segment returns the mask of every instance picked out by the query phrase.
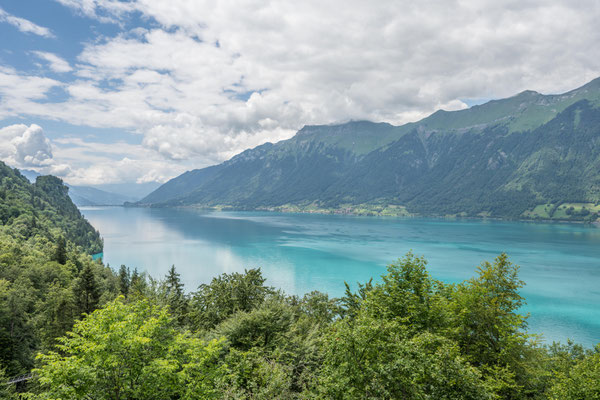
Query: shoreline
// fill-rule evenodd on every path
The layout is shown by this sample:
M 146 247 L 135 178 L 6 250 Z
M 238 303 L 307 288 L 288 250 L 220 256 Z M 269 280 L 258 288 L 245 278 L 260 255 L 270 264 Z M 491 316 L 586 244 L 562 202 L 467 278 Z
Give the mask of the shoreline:
M 267 212 L 289 214 L 307 214 L 328 215 L 370 217 L 401 218 L 428 218 L 446 220 L 500 221 L 505 222 L 553 223 L 568 224 L 588 225 L 595 228 L 600 228 L 600 220 L 594 221 L 571 220 L 563 219 L 512 218 L 485 216 L 436 215 L 412 214 L 407 212 L 396 214 L 384 214 L 372 212 L 364 213 L 360 213 L 349 211 L 348 208 L 332 209 L 307 209 L 298 207 L 297 209 L 290 209 L 290 207 L 266 207 L 248 208 L 225 205 L 208 206 L 204 205 L 191 205 L 161 206 L 124 204 L 120 206 L 90 206 L 93 207 L 113 207 L 136 208 L 161 208 L 192 209 L 212 211 L 232 211 Z

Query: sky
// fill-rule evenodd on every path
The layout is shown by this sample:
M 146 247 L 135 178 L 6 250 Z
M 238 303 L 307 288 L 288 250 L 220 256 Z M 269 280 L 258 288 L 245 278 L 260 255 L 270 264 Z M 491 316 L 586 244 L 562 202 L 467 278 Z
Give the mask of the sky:
M 187 170 L 217 164 L 246 149 L 289 138 L 304 125 L 341 123 L 351 120 L 368 120 L 398 124 L 419 120 L 438 109 L 457 110 L 492 99 L 507 97 L 527 89 L 545 93 L 563 93 L 600 76 L 600 0 L 422 0 L 418 1 L 288 0 L 0 0 L 0 159 L 14 167 L 53 174 L 74 185 L 131 184 L 163 182 Z

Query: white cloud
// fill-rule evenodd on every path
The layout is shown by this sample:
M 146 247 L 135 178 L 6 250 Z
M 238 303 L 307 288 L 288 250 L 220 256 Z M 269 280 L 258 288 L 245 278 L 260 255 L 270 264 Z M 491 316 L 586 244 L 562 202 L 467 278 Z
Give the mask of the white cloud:
M 15 156 L 17 162 L 22 165 L 34 167 L 48 165 L 52 162 L 52 152 L 50 142 L 45 136 L 41 127 L 37 125 L 33 124 L 24 131 L 23 135 L 15 138 L 12 141 L 16 151 Z
M 63 59 L 55 54 L 49 52 L 37 51 L 33 51 L 34 54 L 40 58 L 48 62 L 50 69 L 55 72 L 61 73 L 68 72 L 72 71 L 72 67 L 70 66 L 68 62 Z
M 246 148 L 288 137 L 304 125 L 362 119 L 400 123 L 417 120 L 440 108 L 457 110 L 466 106 L 460 99 L 507 97 L 527 88 L 543 92 L 559 92 L 574 88 L 600 75 L 600 4 L 595 0 L 570 1 L 564 0 L 397 1 L 382 0 L 373 5 L 357 0 L 304 1 L 260 0 L 234 1 L 142 0 L 58 0 L 85 16 L 123 24 L 136 12 L 153 24 L 89 42 L 71 67 L 76 78 L 64 82 L 31 76 L 0 68 L 0 117 L 23 115 L 62 120 L 75 125 L 118 128 L 143 136 L 142 145 L 119 157 L 123 175 L 135 170 L 135 180 L 156 176 L 162 179 L 184 165 L 199 167 L 218 162 Z M 93 169 L 81 167 L 76 179 L 119 179 L 113 169 L 95 162 Z M 68 100 L 55 103 L 46 97 L 53 87 L 65 90 Z M 133 164 L 144 159 L 153 164 L 139 169 Z M 170 172 L 162 175 L 145 172 L 164 167 Z M 113 146 L 113 152 L 120 152 L 119 146 Z
M 133 183 L 164 182 L 173 177 L 185 172 L 186 169 L 179 166 L 170 165 L 163 161 L 131 159 L 126 157 L 117 161 L 112 160 L 102 163 L 95 163 L 86 167 L 77 168 L 72 170 L 64 177 L 67 182 L 74 185 L 99 185 L 107 183 Z
M 11 165 L 20 168 L 34 168 L 47 167 L 53 164 L 53 156 L 50 142 L 45 136 L 41 127 L 35 124 L 29 126 L 22 124 L 17 124 L 0 129 L 0 157 Z
M 62 86 L 61 82 L 51 79 L 42 77 L 23 75 L 11 68 L 0 66 L 0 119 L 13 116 L 26 115 L 43 115 L 51 118 L 51 108 L 57 107 L 49 103 L 42 104 L 37 100 L 44 100 L 51 89 Z
M 33 33 L 33 34 L 49 38 L 53 38 L 54 36 L 52 32 L 48 28 L 40 26 L 26 19 L 20 18 L 10 14 L 1 8 L 0 9 L 0 22 L 5 22 L 10 24 L 16 27 L 20 31 L 24 33 Z
M 15 168 L 34 170 L 42 174 L 51 174 L 62 178 L 67 182 L 74 185 L 97 185 L 107 183 L 132 183 L 163 182 L 184 172 L 191 167 L 173 163 L 160 157 L 152 150 L 139 145 L 133 145 L 123 142 L 105 143 L 86 141 L 78 137 L 57 139 L 52 142 L 46 137 L 41 127 L 37 125 L 14 124 L 0 129 L 0 159 Z
M 76 185 L 97 185 L 107 183 L 131 183 L 164 182 L 180 174 L 191 167 L 166 160 L 152 150 L 140 145 L 133 145 L 121 141 L 113 143 L 103 143 L 92 141 L 86 141 L 78 137 L 60 138 L 53 141 L 55 158 L 72 167 L 61 176 L 69 183 Z
M 97 19 L 102 22 L 108 23 L 112 22 L 116 23 L 121 16 L 128 12 L 135 10 L 134 3 L 119 1 L 121 0 L 56 0 L 60 3 L 75 10 L 85 16 Z

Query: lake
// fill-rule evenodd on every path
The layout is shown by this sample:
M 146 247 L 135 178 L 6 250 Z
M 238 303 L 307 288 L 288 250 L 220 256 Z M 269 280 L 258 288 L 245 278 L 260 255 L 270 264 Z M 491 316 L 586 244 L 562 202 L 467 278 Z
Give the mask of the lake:
M 376 279 L 386 271 L 385 266 L 410 251 L 428 258 L 431 276 L 447 282 L 458 282 L 473 276 L 478 265 L 485 260 L 492 261 L 500 252 L 507 252 L 513 262 L 521 266 L 520 278 L 528 285 L 521 291 L 528 304 L 522 311 L 531 313 L 529 321 L 530 331 L 544 334 L 546 341 L 572 339 L 589 347 L 600 341 L 600 229 L 585 225 L 491 221 L 369 217 L 257 212 L 220 212 L 174 209 L 97 207 L 81 209 L 83 213 L 104 238 L 104 261 L 116 269 L 122 264 L 147 272 L 154 277 L 162 277 L 173 263 L 176 267 L 189 292 L 223 272 L 242 271 L 246 268 L 261 267 L 269 285 L 284 289 L 288 294 L 301 294 L 318 289 L 336 297 L 343 294 L 345 283 L 367 282 L 372 276 Z

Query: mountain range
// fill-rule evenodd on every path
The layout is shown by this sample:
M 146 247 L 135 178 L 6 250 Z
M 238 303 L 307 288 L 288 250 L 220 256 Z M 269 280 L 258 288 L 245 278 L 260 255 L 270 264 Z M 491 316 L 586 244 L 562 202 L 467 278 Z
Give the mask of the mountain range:
M 82 186 L 66 185 L 68 188 L 68 194 L 75 205 L 79 207 L 84 206 L 112 206 L 121 205 L 126 202 L 136 201 L 144 196 L 133 196 L 126 194 L 112 192 L 88 186 Z M 38 176 L 42 175 L 34 170 L 22 169 L 19 172 L 32 183 L 35 183 Z
M 464 216 L 595 220 L 600 212 L 600 77 L 577 89 L 559 95 L 545 95 L 532 91 L 525 91 L 509 98 L 492 101 L 463 110 L 450 112 L 441 110 L 420 121 L 399 126 L 365 121 L 355 121 L 334 125 L 305 126 L 291 139 L 262 145 L 246 151 L 218 165 L 187 172 L 167 182 L 134 205 L 159 207 L 182 206 L 299 211 L 346 212 L 374 214 Z

